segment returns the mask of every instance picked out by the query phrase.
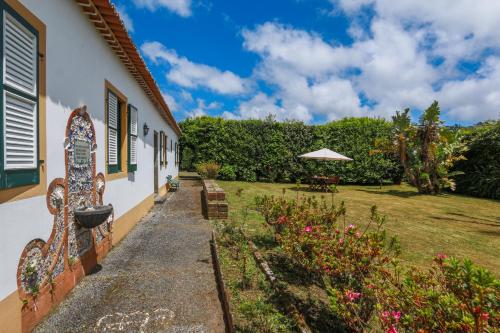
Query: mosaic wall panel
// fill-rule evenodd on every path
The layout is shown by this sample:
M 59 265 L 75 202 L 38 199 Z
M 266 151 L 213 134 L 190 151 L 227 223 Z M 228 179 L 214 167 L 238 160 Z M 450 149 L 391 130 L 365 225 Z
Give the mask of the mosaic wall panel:
M 102 173 L 96 175 L 95 152 L 97 148 L 94 127 L 85 106 L 72 112 L 68 121 L 64 143 L 65 153 L 66 173 L 65 178 L 54 179 L 49 186 L 46 197 L 47 207 L 49 211 L 54 217 L 52 233 L 47 242 L 40 239 L 35 239 L 28 243 L 23 252 L 18 265 L 18 290 L 21 298 L 25 299 L 30 296 L 36 297 L 42 288 L 67 271 L 87 253 L 106 240 L 110 241 L 113 218 L 113 214 L 101 225 L 93 229 L 81 228 L 75 221 L 74 210 L 78 208 L 102 205 L 105 186 L 105 179 Z M 87 146 L 90 158 L 81 155 L 81 151 L 86 152 Z M 78 145 L 79 149 L 75 149 Z

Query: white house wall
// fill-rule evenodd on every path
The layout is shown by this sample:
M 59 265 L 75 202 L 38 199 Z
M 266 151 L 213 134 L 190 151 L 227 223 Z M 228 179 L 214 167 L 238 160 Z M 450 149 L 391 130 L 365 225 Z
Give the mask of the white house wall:
M 164 131 L 168 136 L 168 167 L 159 169 L 159 185 L 164 185 L 167 174 L 177 177 L 178 169 L 174 159 L 174 152 L 170 150 L 170 138 L 175 143 L 179 138 L 163 118 L 134 79 L 74 1 L 66 0 L 24 0 L 20 2 L 46 24 L 46 84 L 47 92 L 46 109 L 47 143 L 47 183 L 56 178 L 65 176 L 64 152 L 63 143 L 67 120 L 72 110 L 85 104 L 95 126 L 98 147 L 96 155 L 96 172 L 105 173 L 105 79 L 111 83 L 127 97 L 129 103 L 135 106 L 139 111 L 138 165 L 136 172 L 127 177 L 107 182 L 104 197 L 104 203 L 112 203 L 115 208 L 115 220 L 136 206 L 153 193 L 154 186 L 153 171 L 153 131 Z M 52 217 L 47 210 L 44 196 L 0 204 L 0 301 L 17 289 L 16 276 L 18 261 L 23 249 L 28 242 L 36 238 L 47 240 L 52 228 Z M 145 138 L 142 128 L 145 121 L 151 129 Z

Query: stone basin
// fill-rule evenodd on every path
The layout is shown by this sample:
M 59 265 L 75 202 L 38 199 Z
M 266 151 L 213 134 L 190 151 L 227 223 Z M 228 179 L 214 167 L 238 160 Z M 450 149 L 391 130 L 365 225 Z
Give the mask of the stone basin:
M 91 207 L 79 208 L 74 210 L 74 214 L 76 221 L 81 227 L 89 229 L 93 228 L 105 222 L 113 211 L 113 207 L 110 205 L 106 205 L 102 206 L 95 206 Z

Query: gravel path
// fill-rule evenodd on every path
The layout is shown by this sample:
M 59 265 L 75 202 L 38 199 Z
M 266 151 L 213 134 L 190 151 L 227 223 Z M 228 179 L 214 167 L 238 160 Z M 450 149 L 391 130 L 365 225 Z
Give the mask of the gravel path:
M 183 181 L 180 189 L 163 204 L 156 206 L 152 210 L 103 261 L 101 270 L 84 278 L 65 301 L 45 320 L 36 328 L 35 332 L 157 332 L 178 333 L 224 332 L 224 322 L 213 271 L 209 242 L 211 235 L 211 228 L 208 222 L 202 219 L 200 201 L 201 186 L 195 181 Z

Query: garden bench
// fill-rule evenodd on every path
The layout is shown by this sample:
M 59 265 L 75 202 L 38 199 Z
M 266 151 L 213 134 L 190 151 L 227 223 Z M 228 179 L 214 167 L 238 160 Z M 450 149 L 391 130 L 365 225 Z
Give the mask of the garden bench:
M 173 179 L 172 175 L 168 175 L 167 178 L 167 182 L 171 190 L 172 189 L 177 190 L 180 186 L 180 182 L 177 180 Z

